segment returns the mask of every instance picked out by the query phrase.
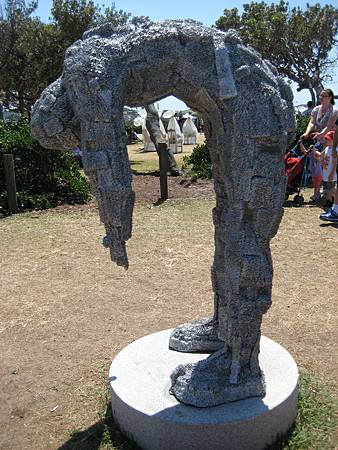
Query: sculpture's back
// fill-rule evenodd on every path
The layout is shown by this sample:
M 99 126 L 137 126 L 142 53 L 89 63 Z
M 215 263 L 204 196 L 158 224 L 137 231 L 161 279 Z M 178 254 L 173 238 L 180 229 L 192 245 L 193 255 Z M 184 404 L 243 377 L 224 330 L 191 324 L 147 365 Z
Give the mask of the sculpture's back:
M 171 348 L 181 351 L 218 351 L 204 361 L 192 366 L 179 367 L 172 376 L 172 392 L 181 401 L 198 406 L 209 406 L 250 396 L 264 394 L 264 382 L 258 363 L 261 317 L 271 304 L 272 267 L 269 242 L 276 232 L 281 219 L 285 185 L 283 158 L 289 135 L 294 131 L 292 96 L 289 88 L 254 50 L 244 47 L 235 34 L 216 31 L 191 21 L 168 21 L 160 23 L 145 22 L 139 27 L 122 29 L 115 33 L 108 24 L 88 32 L 67 51 L 62 78 L 46 91 L 34 107 L 32 123 L 34 132 L 43 145 L 73 146 L 78 139 L 82 147 L 84 168 L 89 177 L 100 208 L 100 216 L 106 227 L 105 245 L 110 247 L 112 260 L 127 268 L 128 262 L 124 242 L 130 237 L 134 196 L 132 189 L 123 118 L 123 105 L 142 106 L 172 94 L 183 100 L 193 109 L 201 113 L 204 121 L 206 138 L 212 161 L 216 203 L 213 213 L 215 229 L 215 253 L 212 271 L 212 280 L 215 299 L 215 312 L 213 320 L 180 327 L 174 331 L 170 341 Z

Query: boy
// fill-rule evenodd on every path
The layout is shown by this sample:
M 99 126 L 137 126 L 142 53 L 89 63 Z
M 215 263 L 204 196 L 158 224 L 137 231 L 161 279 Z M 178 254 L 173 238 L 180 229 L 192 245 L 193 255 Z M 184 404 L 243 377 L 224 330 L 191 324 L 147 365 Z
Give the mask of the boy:
M 328 200 L 333 200 L 335 192 L 335 186 L 337 179 L 337 171 L 336 173 L 337 165 L 337 158 L 336 151 L 333 151 L 333 147 L 334 131 L 330 131 L 324 135 L 325 143 L 325 147 L 324 152 L 320 153 L 314 150 L 314 156 L 321 161 L 324 190 L 324 194 Z
M 320 214 L 320 219 L 326 221 L 333 222 L 337 222 L 338 224 L 338 191 L 337 189 L 335 195 L 334 199 L 334 203 L 331 209 L 325 213 Z M 332 147 L 332 156 L 335 157 L 336 165 L 337 163 L 337 156 L 338 136 L 338 132 L 336 131 L 335 135 L 334 136 Z M 336 125 L 336 129 L 337 131 L 338 129 L 338 120 L 337 118 Z

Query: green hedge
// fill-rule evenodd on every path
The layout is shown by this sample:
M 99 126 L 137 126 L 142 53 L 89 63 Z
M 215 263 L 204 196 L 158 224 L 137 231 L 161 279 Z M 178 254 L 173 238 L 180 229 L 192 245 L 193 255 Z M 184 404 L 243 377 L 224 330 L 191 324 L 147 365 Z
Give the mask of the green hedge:
M 297 112 L 296 117 L 297 129 L 296 133 L 297 141 L 298 141 L 300 136 L 305 133 L 306 129 L 311 117 L 310 115 L 305 116 Z
M 35 208 L 44 209 L 64 203 L 86 203 L 90 198 L 90 190 L 88 181 L 81 173 L 78 163 L 74 159 L 71 153 L 67 151 L 49 150 L 43 148 L 32 136 L 29 122 L 22 117 L 18 122 L 0 122 L 0 207 L 7 210 L 7 193 L 4 183 L 3 162 L 2 153 L 12 153 L 14 160 L 18 202 L 20 209 Z

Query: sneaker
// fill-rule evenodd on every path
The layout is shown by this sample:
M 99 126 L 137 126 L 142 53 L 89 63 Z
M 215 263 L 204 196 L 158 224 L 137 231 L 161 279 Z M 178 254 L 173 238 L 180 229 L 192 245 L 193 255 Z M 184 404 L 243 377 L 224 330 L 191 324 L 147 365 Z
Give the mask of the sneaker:
M 319 216 L 321 220 L 333 222 L 338 222 L 338 213 L 337 213 L 331 208 L 328 212 L 320 214 L 320 216 Z

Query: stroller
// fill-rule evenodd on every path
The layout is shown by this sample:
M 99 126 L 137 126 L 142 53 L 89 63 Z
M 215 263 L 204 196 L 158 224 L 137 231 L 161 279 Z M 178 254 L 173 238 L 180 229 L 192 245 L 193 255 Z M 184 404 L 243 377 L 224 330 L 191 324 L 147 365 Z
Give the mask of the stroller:
M 284 159 L 285 169 L 285 173 L 287 176 L 287 185 L 285 197 L 285 201 L 288 200 L 289 196 L 295 194 L 293 201 L 296 206 L 302 206 L 304 202 L 304 198 L 301 193 L 301 189 L 305 187 L 308 183 L 309 173 L 307 169 L 308 153 L 306 149 L 300 140 L 295 147 L 294 147 L 286 153 Z

